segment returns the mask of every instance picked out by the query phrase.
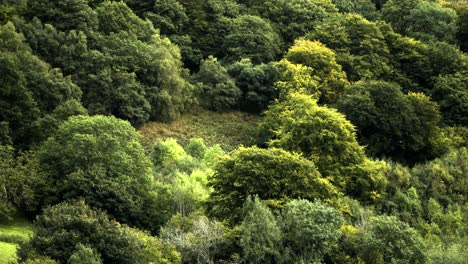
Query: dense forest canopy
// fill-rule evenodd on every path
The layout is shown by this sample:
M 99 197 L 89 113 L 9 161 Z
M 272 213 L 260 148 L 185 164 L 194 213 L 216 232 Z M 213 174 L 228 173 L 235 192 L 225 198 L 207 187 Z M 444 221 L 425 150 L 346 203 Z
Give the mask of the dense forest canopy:
M 365 263 L 466 263 L 468 254 L 468 2 L 464 0 L 5 0 L 0 2 L 0 263 L 52 264 L 57 263 Z

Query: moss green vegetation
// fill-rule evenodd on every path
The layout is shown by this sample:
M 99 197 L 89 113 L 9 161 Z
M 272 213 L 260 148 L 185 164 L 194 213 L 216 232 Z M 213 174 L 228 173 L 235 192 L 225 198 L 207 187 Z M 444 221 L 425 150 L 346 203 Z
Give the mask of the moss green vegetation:
M 32 225 L 28 220 L 24 218 L 19 217 L 14 220 L 8 223 L 4 223 L 0 224 L 0 264 L 7 264 L 15 261 L 17 248 L 21 242 L 25 242 L 29 239 L 32 234 Z
M 468 0 L 1 0 L 0 5 L 0 263 L 51 264 L 143 264 L 148 263 L 181 264 L 210 263 L 251 264 L 318 263 L 374 264 L 389 263 L 468 264 L 468 35 Z M 36 220 L 32 225 L 19 215 Z
M 0 264 L 7 264 L 11 262 L 16 260 L 16 255 L 17 245 L 15 244 L 3 242 L 0 242 L 0 253 L 1 251 L 0 258 Z

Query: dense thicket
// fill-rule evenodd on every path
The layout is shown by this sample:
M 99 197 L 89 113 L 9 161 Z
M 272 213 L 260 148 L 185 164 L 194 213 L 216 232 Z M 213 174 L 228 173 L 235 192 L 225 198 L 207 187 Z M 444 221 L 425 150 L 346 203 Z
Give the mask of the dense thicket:
M 468 4 L 463 0 L 135 0 L 5 0 L 0 2 L 0 223 L 8 223 L 21 215 L 35 219 L 33 236 L 19 251 L 20 260 L 26 263 L 441 263 L 466 263 L 467 256 L 468 218 L 468 155 Z M 190 138 L 196 129 L 177 121 L 183 115 L 194 118 L 206 112 L 244 111 L 259 116 L 256 138 L 247 140 L 257 145 L 240 146 L 237 141 L 229 146 L 229 154 L 219 146 L 226 146 L 226 137 L 213 138 L 214 130 L 198 134 L 203 138 Z M 172 123 L 170 128 L 149 132 L 161 138 L 139 136 L 137 129 L 152 121 Z M 243 123 L 225 134 L 244 138 Z M 228 119 L 213 130 L 228 129 Z

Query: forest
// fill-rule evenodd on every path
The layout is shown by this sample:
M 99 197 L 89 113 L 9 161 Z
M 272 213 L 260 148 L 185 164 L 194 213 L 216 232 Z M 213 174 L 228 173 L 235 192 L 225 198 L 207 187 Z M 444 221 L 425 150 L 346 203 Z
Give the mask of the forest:
M 468 0 L 0 0 L 0 264 L 215 264 L 303 264 L 312 263 L 385 264 L 468 264 Z

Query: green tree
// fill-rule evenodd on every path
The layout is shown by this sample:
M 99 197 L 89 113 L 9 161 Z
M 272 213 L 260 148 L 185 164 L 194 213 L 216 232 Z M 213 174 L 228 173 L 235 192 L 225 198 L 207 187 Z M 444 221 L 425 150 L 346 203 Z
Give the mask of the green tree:
M 369 224 L 361 241 L 358 255 L 367 263 L 427 263 L 427 258 L 425 250 L 425 245 L 419 233 L 407 224 L 398 220 L 396 217 L 386 216 L 377 216 L 370 219 Z
M 97 254 L 101 256 L 103 263 L 180 263 L 180 256 L 173 246 L 163 243 L 159 239 L 141 231 L 128 227 L 110 219 L 105 212 L 93 209 L 82 200 L 75 200 L 50 207 L 44 210 L 43 214 L 38 216 L 34 224 L 34 234 L 28 242 L 21 247 L 19 255 L 22 262 L 38 254 L 50 257 L 62 263 L 66 263 L 70 258 L 74 259 L 79 252 L 84 253 L 85 249 L 79 250 L 81 243 L 95 249 Z
M 259 1 L 263 3 L 257 3 L 255 8 L 265 17 L 276 24 L 276 26 L 280 31 L 284 39 L 288 43 L 292 43 L 296 39 L 303 36 L 327 18 L 337 15 L 338 11 L 331 0 L 269 0 L 267 1 Z
M 274 207 L 279 207 L 290 199 L 302 197 L 308 199 L 320 198 L 329 201 L 339 195 L 337 189 L 326 179 L 321 177 L 313 162 L 306 159 L 297 154 L 292 154 L 278 148 L 262 149 L 255 147 L 247 148 L 241 147 L 220 161 L 215 168 L 215 173 L 210 179 L 209 185 L 214 189 L 209 200 L 209 209 L 211 214 L 235 222 L 239 221 L 242 205 L 250 195 L 256 195 L 267 203 Z
M 232 64 L 227 67 L 228 73 L 235 79 L 237 87 L 243 92 L 240 100 L 240 108 L 245 111 L 257 113 L 265 110 L 267 106 L 276 96 L 277 92 L 275 91 L 274 84 L 278 77 L 278 72 L 273 64 L 263 64 L 255 65 L 248 59 L 243 59 L 238 62 Z
M 358 137 L 361 143 L 368 146 L 367 150 L 371 155 L 379 157 L 389 157 L 397 161 L 413 163 L 427 160 L 439 155 L 438 143 L 440 131 L 438 127 L 440 116 L 437 104 L 433 102 L 426 96 L 420 93 L 411 93 L 405 96 L 399 86 L 391 83 L 376 81 L 354 83 L 347 91 L 337 106 L 358 129 Z
M 229 32 L 226 36 L 223 45 L 223 49 L 225 49 L 227 53 L 227 60 L 231 61 L 235 61 L 241 58 L 249 58 L 254 63 L 263 63 L 272 61 L 276 59 L 280 52 L 280 48 L 281 44 L 278 35 L 267 21 L 257 16 L 247 15 L 242 15 L 232 20 L 232 25 Z
M 282 232 L 273 214 L 267 206 L 257 197 L 254 198 L 248 197 L 243 209 L 243 219 L 240 228 L 240 245 L 242 249 L 243 255 L 247 263 L 277 263 L 276 261 L 281 254 L 280 250 L 281 248 Z
M 380 29 L 377 23 L 367 21 L 362 16 L 355 14 L 343 14 L 326 20 L 309 33 L 306 38 L 313 40 L 317 40 L 336 52 L 336 58 L 338 63 L 342 66 L 348 77 L 349 81 L 357 81 L 363 79 L 380 79 L 389 80 L 394 78 L 393 71 L 389 58 L 390 56 L 383 32 Z
M 63 200 L 83 197 L 91 205 L 98 208 L 107 210 L 111 215 L 120 221 L 137 225 L 144 225 L 143 213 L 146 206 L 152 202 L 150 195 L 151 187 L 151 169 L 149 160 L 145 156 L 144 151 L 139 142 L 139 136 L 129 123 L 113 117 L 95 116 L 91 117 L 83 116 L 77 116 L 69 119 L 60 126 L 56 133 L 41 146 L 38 155 L 42 168 L 47 172 L 50 189 L 50 194 L 44 194 L 48 200 L 47 204 L 59 202 Z
M 141 40 L 149 40 L 154 33 L 154 29 L 149 20 L 141 20 L 124 2 L 105 1 L 99 4 L 95 10 L 96 11 L 99 23 L 99 31 L 105 34 L 116 33 L 120 31 L 124 31 L 128 32 L 132 35 L 137 36 Z
M 378 19 L 380 14 L 377 12 L 377 8 L 375 4 L 370 0 L 354 0 L 356 1 L 348 0 L 332 0 L 332 1 L 340 12 L 349 13 L 356 13 L 361 15 L 367 19 L 371 21 L 374 21 Z
M 211 110 L 220 111 L 231 109 L 238 105 L 239 99 L 241 95 L 241 91 L 236 86 L 234 79 L 230 77 L 226 69 L 213 57 L 211 56 L 202 62 L 199 72 L 193 75 L 192 77 L 194 81 L 200 83 L 202 91 L 200 97 L 201 105 Z
M 435 88 L 431 91 L 433 99 L 439 103 L 443 119 L 443 123 L 450 125 L 455 125 L 468 126 L 468 75 L 461 72 L 454 74 L 437 76 L 434 87 Z
M 322 93 L 320 89 L 320 79 L 314 75 L 315 69 L 301 64 L 295 64 L 286 59 L 282 59 L 282 60 L 274 64 L 279 72 L 279 80 L 275 83 L 275 87 L 278 91 L 279 96 L 280 100 L 286 98 L 289 94 L 294 93 L 302 93 L 310 95 L 314 100 L 319 100 Z
M 184 263 L 195 263 L 200 264 L 205 263 L 212 264 L 216 263 L 216 257 L 223 254 L 222 250 L 227 243 L 226 234 L 225 236 L 226 229 L 221 222 L 211 220 L 205 216 L 198 213 L 194 213 L 183 218 L 181 215 L 174 215 L 172 219 L 163 227 L 161 229 L 161 238 L 166 241 L 175 245 L 180 252 Z
M 94 251 L 93 249 L 88 247 L 81 244 L 78 244 L 75 251 L 70 257 L 70 258 L 67 263 L 74 264 L 102 264 L 102 261 L 99 254 Z
M 337 244 L 341 236 L 340 227 L 343 221 L 342 215 L 335 209 L 323 204 L 319 201 L 311 202 L 302 199 L 292 201 L 287 204 L 282 212 L 283 224 L 286 252 L 289 256 L 291 262 L 296 263 L 315 263 L 323 262 L 325 256 L 333 251 Z
M 340 188 L 344 188 L 348 182 L 362 172 L 356 172 L 357 167 L 364 162 L 365 157 L 364 148 L 359 145 L 356 139 L 355 128 L 344 116 L 335 110 L 326 107 L 318 106 L 316 102 L 310 96 L 297 93 L 292 93 L 284 100 L 273 104 L 265 113 L 265 117 L 260 125 L 260 129 L 263 135 L 263 140 L 273 147 L 279 147 L 289 151 L 301 153 L 308 159 L 315 163 L 320 173 L 325 177 L 329 178 L 333 184 Z
M 0 199 L 2 206 L 3 218 L 10 218 L 17 209 L 28 216 L 32 217 L 40 211 L 42 200 L 41 193 L 48 190 L 48 186 L 45 175 L 41 171 L 40 165 L 35 154 L 31 151 L 21 152 L 16 153 L 12 147 L 0 145 L 0 175 L 3 175 L 0 179 Z
M 81 96 L 81 90 L 73 83 L 69 77 L 64 77 L 62 73 L 59 69 L 53 69 L 47 64 L 34 55 L 29 46 L 25 43 L 25 39 L 23 35 L 16 32 L 15 26 L 10 22 L 0 27 L 0 59 L 2 62 L 0 67 L 1 77 L 0 93 L 1 106 L 0 122 L 4 123 L 10 133 L 5 136 L 10 138 L 15 146 L 22 148 L 26 148 L 48 136 L 44 130 L 51 130 L 46 127 L 41 127 L 40 123 L 40 119 L 65 104 L 70 100 L 74 100 L 79 101 Z
M 26 14 L 28 18 L 38 17 L 42 22 L 51 24 L 60 30 L 71 30 L 73 29 L 85 31 L 92 31 L 97 29 L 98 25 L 98 20 L 96 12 L 89 6 L 90 0 L 67 0 L 63 1 L 59 0 L 39 0 L 37 1 L 29 1 Z
M 319 102 L 326 103 L 335 103 L 345 89 L 349 84 L 346 78 L 346 73 L 342 71 L 341 66 L 336 61 L 336 56 L 334 52 L 318 41 L 310 41 L 301 39 L 295 41 L 295 43 L 288 51 L 285 58 L 291 62 L 297 64 L 301 64 L 311 68 L 314 72 L 310 73 L 319 80 L 319 84 L 318 88 L 319 92 Z
M 468 152 L 467 148 L 463 147 L 462 148 L 452 150 L 442 157 L 434 160 L 425 164 L 421 164 L 413 168 L 412 172 L 416 181 L 416 186 L 422 193 L 424 200 L 428 200 L 432 198 L 439 202 L 443 207 L 447 207 L 451 204 L 457 204 L 462 205 L 467 203 L 468 191 L 468 182 L 466 178 L 468 171 L 467 161 L 468 159 Z
M 390 23 L 395 31 L 408 36 L 419 38 L 423 40 L 429 40 L 433 39 L 450 42 L 454 42 L 457 29 L 458 18 L 456 12 L 451 9 L 442 7 L 438 1 L 411 0 L 405 1 L 390 0 L 382 7 L 382 18 L 386 21 Z
M 150 11 L 145 13 L 145 17 L 149 19 L 153 24 L 157 28 L 161 30 L 161 34 L 167 35 L 168 36 L 174 34 L 180 34 L 187 27 L 189 23 L 189 19 L 186 13 L 185 7 L 177 0 L 154 0 L 154 9 Z

